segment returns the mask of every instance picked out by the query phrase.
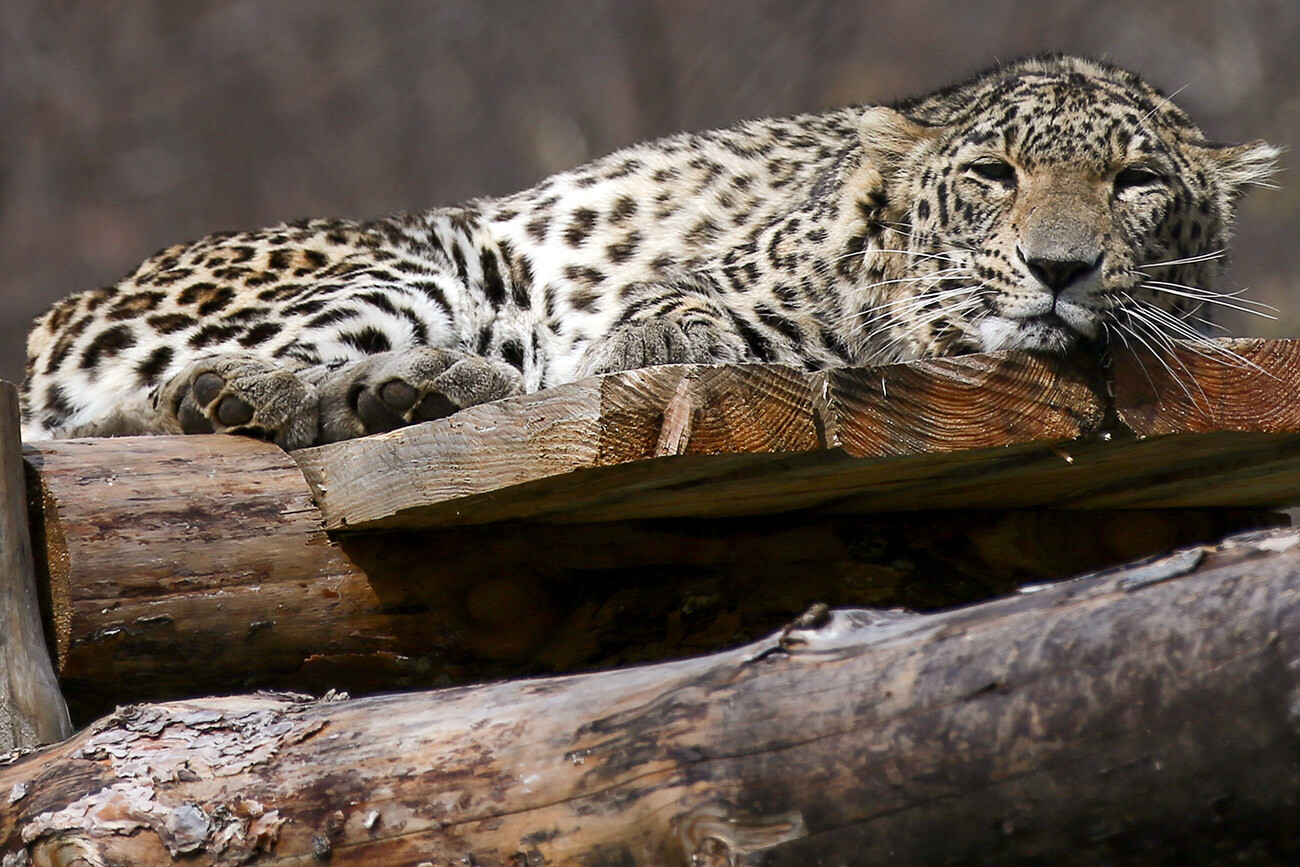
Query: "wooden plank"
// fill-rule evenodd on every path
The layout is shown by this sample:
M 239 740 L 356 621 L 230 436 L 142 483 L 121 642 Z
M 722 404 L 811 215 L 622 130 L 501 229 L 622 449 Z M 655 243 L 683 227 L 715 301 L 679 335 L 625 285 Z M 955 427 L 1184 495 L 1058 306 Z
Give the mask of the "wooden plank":
M 60 740 L 72 734 L 68 713 L 50 662 L 39 605 L 27 515 L 26 485 L 20 446 L 18 397 L 16 387 L 0 380 L 0 753 Z
M 666 468 L 645 459 L 683 455 L 770 455 L 824 448 L 813 406 L 813 384 L 809 377 L 781 366 L 749 365 L 725 368 L 666 366 L 595 378 L 467 410 L 443 420 L 365 439 L 371 445 L 341 449 L 324 447 L 294 453 L 322 505 L 340 513 L 327 527 L 380 525 L 392 514 L 428 506 L 456 510 L 456 503 L 478 496 L 512 499 L 508 489 L 546 480 L 575 495 L 591 487 L 594 479 L 572 477 L 574 471 L 618 468 L 603 484 L 629 496 L 645 485 L 659 485 L 658 477 Z M 671 481 L 713 477 L 724 467 L 717 461 L 679 463 Z M 515 515 L 465 504 L 477 522 Z
M 872 368 L 843 368 L 826 371 L 828 403 L 837 437 L 829 444 L 856 458 L 929 455 L 1070 439 L 1097 428 L 1103 421 L 1105 410 L 1098 377 L 1086 358 L 1060 359 L 1023 353 L 994 353 L 938 359 Z
M 1300 773 L 1293 756 L 1300 653 L 1300 533 L 1288 530 L 1250 536 L 976 606 L 929 615 L 819 609 L 756 643 L 701 657 L 606 672 L 338 701 L 279 695 L 237 696 L 125 708 L 62 745 L 1 767 L 0 855 L 6 863 L 167 864 L 495 865 L 1170 864 L 1294 862 L 1300 839 L 1295 819 Z
M 512 519 L 591 520 L 763 513 L 803 508 L 840 497 L 850 458 L 940 455 L 993 446 L 1043 445 L 1078 436 L 1100 424 L 1105 413 L 1091 374 L 1056 359 L 1019 354 L 992 354 L 810 375 L 777 365 L 669 366 L 604 376 L 464 411 L 450 418 L 369 438 L 294 452 L 331 529 L 407 527 L 489 522 Z M 875 478 L 869 475 L 851 482 L 852 491 Z
M 295 453 L 331 530 L 459 525 L 519 519 L 570 522 L 757 514 L 822 507 L 841 512 L 973 508 L 1274 506 L 1299 500 L 1300 344 L 1290 341 L 1220 341 L 1218 352 L 1181 348 L 1164 358 L 1118 351 L 1107 379 L 1084 358 L 1062 360 L 1020 353 L 1001 353 L 811 374 L 773 366 L 677 366 L 615 374 L 471 409 L 442 421 Z
M 1300 431 L 1300 340 L 1225 339 L 1214 342 L 1215 351 L 1180 345 L 1156 358 L 1127 352 L 1116 354 L 1112 374 L 1115 409 L 1120 421 L 1139 436 L 1230 431 L 1277 433 Z

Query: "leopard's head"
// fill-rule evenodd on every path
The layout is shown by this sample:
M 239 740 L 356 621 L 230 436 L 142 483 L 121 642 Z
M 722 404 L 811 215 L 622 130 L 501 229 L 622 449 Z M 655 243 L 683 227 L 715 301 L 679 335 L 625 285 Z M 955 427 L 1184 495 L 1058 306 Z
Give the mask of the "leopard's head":
M 860 125 L 864 158 L 855 189 L 864 230 L 864 306 L 884 313 L 873 351 L 887 359 L 1015 348 L 1063 353 L 1082 341 L 1107 339 L 1154 347 L 1201 333 L 1199 322 L 1221 298 L 1213 288 L 1222 268 L 1235 203 L 1247 185 L 1268 183 L 1278 150 L 1262 142 L 1233 146 L 1212 145 L 1171 101 L 1132 73 L 1080 58 L 1044 57 L 1019 61 L 926 97 L 864 112 Z

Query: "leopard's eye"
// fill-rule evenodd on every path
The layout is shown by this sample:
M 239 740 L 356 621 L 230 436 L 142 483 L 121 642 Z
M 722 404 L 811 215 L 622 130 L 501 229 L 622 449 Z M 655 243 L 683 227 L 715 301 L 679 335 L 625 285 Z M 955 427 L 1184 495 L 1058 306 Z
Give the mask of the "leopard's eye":
M 987 180 L 1005 184 L 1014 182 L 1016 174 L 1014 168 L 1008 162 L 993 158 L 973 162 L 965 166 L 966 170 Z
M 1116 176 L 1114 182 L 1115 190 L 1118 192 L 1139 187 L 1150 186 L 1161 182 L 1163 178 L 1156 170 L 1141 166 L 1131 166 L 1120 171 Z

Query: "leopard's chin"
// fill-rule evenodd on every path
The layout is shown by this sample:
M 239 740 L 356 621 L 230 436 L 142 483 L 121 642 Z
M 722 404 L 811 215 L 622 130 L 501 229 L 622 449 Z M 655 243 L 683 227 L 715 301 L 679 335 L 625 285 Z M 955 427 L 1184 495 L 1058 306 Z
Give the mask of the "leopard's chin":
M 1025 350 L 1055 354 L 1067 354 L 1082 342 L 1095 336 L 1096 328 L 1079 329 L 1056 312 L 1018 319 L 990 316 L 980 321 L 976 327 L 977 338 L 982 351 Z

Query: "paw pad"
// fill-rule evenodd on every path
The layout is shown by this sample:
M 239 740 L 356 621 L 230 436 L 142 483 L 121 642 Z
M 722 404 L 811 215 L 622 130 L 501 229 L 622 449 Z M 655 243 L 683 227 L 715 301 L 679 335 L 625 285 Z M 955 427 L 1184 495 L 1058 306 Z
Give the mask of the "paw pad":
M 384 389 L 376 390 L 362 388 L 354 395 L 354 407 L 357 415 L 363 423 L 367 432 L 373 433 L 391 430 L 401 426 L 405 423 L 400 413 L 389 407 L 381 397 Z
M 412 386 L 400 380 L 393 380 L 383 385 L 379 391 L 379 397 L 386 406 L 396 412 L 404 412 L 414 405 L 418 397 L 418 393 Z
M 231 427 L 247 424 L 251 421 L 254 415 L 254 407 L 236 396 L 228 396 L 219 403 L 216 412 L 217 420 L 223 425 Z
M 319 427 L 319 397 L 314 387 L 295 373 L 257 355 L 242 353 L 224 353 L 197 359 L 169 380 L 157 397 L 158 407 L 169 409 L 174 420 L 168 428 L 188 434 L 223 432 L 255 437 L 274 442 L 286 449 L 300 448 L 317 442 Z
M 202 434 L 213 433 L 215 429 L 212 423 L 201 410 L 186 401 L 178 407 L 176 417 L 184 434 Z
M 445 417 L 461 408 L 439 392 L 430 392 L 422 397 L 414 386 L 402 380 L 391 380 L 376 388 L 365 387 L 359 390 L 354 397 L 355 410 L 369 433 L 388 431 L 412 423 L 432 420 Z
M 235 395 L 220 396 L 226 387 L 226 380 L 214 372 L 205 372 L 196 377 L 191 387 L 191 392 L 199 410 L 206 409 L 214 414 L 217 422 L 226 427 L 233 427 L 249 423 L 254 418 L 255 410 L 250 403 Z M 182 418 L 182 423 L 187 432 L 212 432 L 213 427 L 210 421 L 204 417 L 201 421 L 187 413 L 188 418 Z M 188 420 L 189 427 L 185 427 Z M 214 401 L 216 406 L 212 408 Z
M 192 385 L 192 393 L 196 402 L 199 406 L 206 407 L 214 401 L 225 387 L 225 380 L 216 373 L 206 372 L 196 377 Z
M 461 408 L 444 395 L 436 391 L 427 395 L 420 402 L 414 414 L 414 421 L 430 421 L 449 416 Z
M 320 431 L 324 442 L 390 431 L 407 425 L 441 419 L 469 407 L 524 391 L 520 372 L 503 363 L 455 350 L 417 346 L 408 351 L 381 353 L 331 369 L 316 383 L 321 395 Z

